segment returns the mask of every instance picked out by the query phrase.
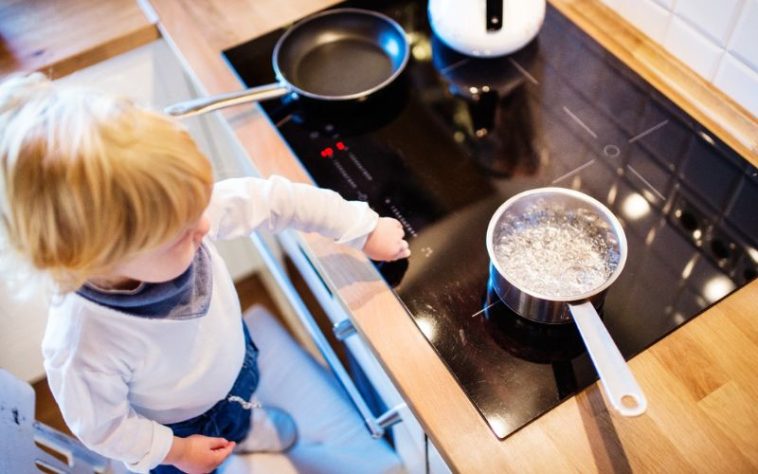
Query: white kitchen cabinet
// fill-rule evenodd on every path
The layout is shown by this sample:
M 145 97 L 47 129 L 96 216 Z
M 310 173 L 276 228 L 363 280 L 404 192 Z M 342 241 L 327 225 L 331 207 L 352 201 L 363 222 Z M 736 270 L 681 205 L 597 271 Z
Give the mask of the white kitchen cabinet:
M 427 438 L 427 459 L 428 467 L 427 474 L 451 474 L 452 472 L 431 440 Z

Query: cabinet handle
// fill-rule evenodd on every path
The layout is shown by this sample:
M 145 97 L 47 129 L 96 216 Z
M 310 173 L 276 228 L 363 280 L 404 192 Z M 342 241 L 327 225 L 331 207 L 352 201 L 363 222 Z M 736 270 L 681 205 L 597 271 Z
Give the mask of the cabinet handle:
M 356 329 L 352 323 L 349 319 L 346 319 L 334 324 L 333 328 L 332 328 L 334 335 L 339 341 L 343 341 L 356 333 Z
M 298 318 L 303 324 L 327 363 L 356 408 L 362 416 L 372 438 L 378 439 L 384 435 L 385 429 L 401 420 L 399 412 L 404 406 L 404 403 L 375 418 L 341 362 L 323 334 L 289 278 L 274 257 L 268 246 L 257 233 L 251 233 L 250 239 L 259 252 L 263 262 L 286 297 Z
M 379 426 L 384 429 L 388 428 L 402 421 L 401 411 L 406 408 L 406 403 L 402 403 L 388 410 L 377 418 L 376 420 Z

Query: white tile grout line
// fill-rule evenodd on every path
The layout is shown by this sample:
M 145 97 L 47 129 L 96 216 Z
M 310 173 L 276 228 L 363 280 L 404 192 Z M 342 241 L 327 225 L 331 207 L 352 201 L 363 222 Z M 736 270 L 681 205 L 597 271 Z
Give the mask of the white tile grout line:
M 524 68 L 512 58 L 508 58 L 511 63 L 515 67 L 529 80 L 535 85 L 539 85 L 539 82 Z
M 590 128 L 582 121 L 571 111 L 565 106 L 564 105 L 563 109 L 571 118 L 588 132 L 593 138 L 597 139 L 597 136 L 595 132 Z
M 669 119 L 667 119 L 646 130 L 642 132 L 628 140 L 628 143 L 632 143 L 642 138 L 664 126 L 668 123 Z
M 641 180 L 642 180 L 644 184 L 654 191 L 661 199 L 661 200 L 665 201 L 666 199 L 657 189 L 638 172 L 631 165 L 627 165 L 627 168 L 635 175 Z
M 738 0 L 742 2 L 739 6 L 735 8 L 735 13 L 730 20 L 730 26 L 728 30 L 728 34 L 723 47 L 724 52 L 730 52 L 730 47 L 734 36 L 736 32 L 741 20 L 746 13 L 749 7 L 748 6 L 750 2 L 745 0 Z
M 552 181 L 551 184 L 555 184 L 560 181 L 561 181 L 566 178 L 577 173 L 582 170 L 591 165 L 597 160 L 593 159 L 588 162 L 561 176 Z

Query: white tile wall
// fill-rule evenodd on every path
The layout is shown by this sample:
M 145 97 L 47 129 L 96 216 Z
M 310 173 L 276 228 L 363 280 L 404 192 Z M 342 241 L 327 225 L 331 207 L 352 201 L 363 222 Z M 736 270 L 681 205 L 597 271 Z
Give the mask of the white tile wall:
M 732 96 L 731 91 L 738 94 L 740 91 L 751 90 L 752 94 L 746 94 L 743 105 L 749 110 L 753 110 L 754 115 L 758 108 L 758 73 L 743 62 L 731 55 L 727 55 L 722 62 L 715 78 L 714 84 Z
M 758 0 L 749 0 L 744 7 L 742 13 L 728 47 L 729 52 L 746 62 L 751 68 L 754 71 L 758 70 Z
M 635 3 L 634 8 L 625 8 L 624 15 L 626 17 L 636 25 L 646 34 L 651 37 L 662 37 L 666 30 L 669 20 L 669 10 L 663 6 L 651 0 L 639 0 Z M 627 7 L 627 2 L 623 5 Z
M 758 0 L 601 0 L 615 10 L 644 33 L 687 64 L 696 72 L 715 85 L 754 115 L 758 117 Z
M 655 0 L 658 4 L 665 8 L 665 9 L 670 10 L 672 9 L 674 4 L 674 0 Z
M 744 0 L 677 0 L 674 7 L 674 14 L 683 19 L 696 28 L 704 35 L 722 47 L 726 45 L 730 33 L 734 28 L 736 18 Z
M 664 47 L 686 63 L 696 72 L 706 78 L 713 78 L 724 51 L 684 20 L 678 17 L 673 17 L 670 22 L 662 43 Z

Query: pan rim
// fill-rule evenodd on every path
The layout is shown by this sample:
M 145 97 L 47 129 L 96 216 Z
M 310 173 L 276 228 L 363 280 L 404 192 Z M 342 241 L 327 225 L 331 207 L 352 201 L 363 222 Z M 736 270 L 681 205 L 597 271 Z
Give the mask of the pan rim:
M 392 83 L 405 69 L 409 60 L 410 52 L 410 46 L 404 29 L 392 18 L 384 14 L 367 9 L 355 8 L 336 8 L 325 10 L 306 17 L 298 21 L 288 28 L 276 42 L 272 55 L 273 68 L 278 82 L 289 88 L 291 92 L 313 99 L 325 101 L 347 101 L 367 97 Z M 401 64 L 385 80 L 369 89 L 352 94 L 340 95 L 326 95 L 316 94 L 303 89 L 292 83 L 281 70 L 279 63 L 280 52 L 287 39 L 299 28 L 306 24 L 323 17 L 341 14 L 353 14 L 376 17 L 385 22 L 395 29 L 403 40 L 403 55 Z
M 512 196 L 502 203 L 493 214 L 489 222 L 486 235 L 486 245 L 490 263 L 500 275 L 504 279 L 515 288 L 524 293 L 542 300 L 567 303 L 572 303 L 585 301 L 606 291 L 619 277 L 625 266 L 628 253 L 628 246 L 626 236 L 620 221 L 609 208 L 596 199 L 583 192 L 561 187 L 541 187 L 520 192 Z M 616 267 L 603 284 L 587 292 L 566 297 L 548 296 L 523 287 L 515 283 L 512 279 L 508 278 L 508 274 L 496 258 L 493 245 L 493 239 L 497 224 L 502 216 L 516 201 L 535 194 L 556 194 L 562 194 L 576 198 L 590 205 L 607 217 L 619 241 L 619 261 Z

